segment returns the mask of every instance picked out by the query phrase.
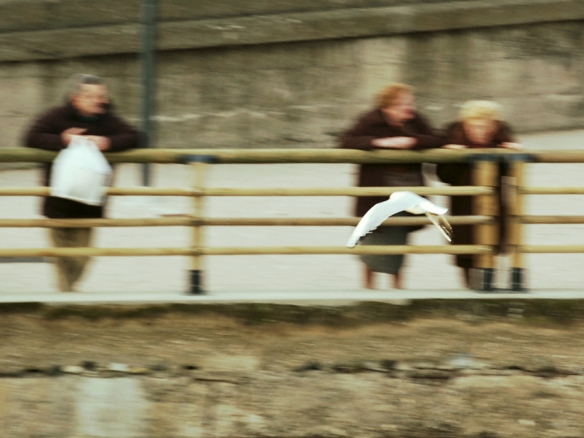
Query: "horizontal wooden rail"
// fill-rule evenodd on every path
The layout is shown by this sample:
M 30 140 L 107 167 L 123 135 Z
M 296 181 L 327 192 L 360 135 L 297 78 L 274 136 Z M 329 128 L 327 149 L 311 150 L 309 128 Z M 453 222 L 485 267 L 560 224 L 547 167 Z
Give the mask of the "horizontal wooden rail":
M 360 218 L 205 218 L 195 219 L 188 215 L 179 215 L 173 217 L 151 218 L 87 219 L 0 219 L 0 228 L 69 228 L 92 227 L 153 227 L 176 226 L 302 226 L 356 226 Z M 488 216 L 451 216 L 446 218 L 452 225 L 460 225 L 489 224 L 493 222 L 493 218 Z M 390 218 L 383 223 L 384 226 L 422 225 L 427 225 L 431 222 L 424 216 L 418 217 L 396 217 Z
M 291 246 L 273 247 L 218 247 L 196 248 L 72 248 L 8 248 L 0 249 L 0 257 L 45 257 L 112 256 L 172 256 L 219 255 L 329 255 L 388 254 L 489 254 L 493 252 L 492 247 L 479 245 L 451 245 L 429 246 L 411 246 L 403 245 L 383 246 L 358 246 L 354 248 L 349 248 L 338 246 L 301 246 L 295 247 Z
M 140 187 L 123 187 L 112 187 L 107 189 L 107 195 L 124 196 L 199 196 L 203 194 L 188 188 L 162 188 Z M 48 196 L 51 190 L 47 187 L 6 187 L 0 187 L 0 196 Z
M 584 187 L 521 187 L 517 189 L 519 194 L 532 195 L 542 195 L 575 194 L 584 194 Z
M 107 195 L 122 196 L 200 196 L 205 193 L 188 188 L 163 188 L 141 187 L 111 187 L 107 189 Z M 49 187 L 0 187 L 0 196 L 47 196 L 51 193 Z
M 528 153 L 531 157 L 533 161 L 540 163 L 584 163 L 584 150 L 550 150 L 546 151 L 521 151 Z
M 492 248 L 488 246 L 472 245 L 450 245 L 428 246 L 413 246 L 403 245 L 383 246 L 358 246 L 354 248 L 336 247 L 338 246 L 326 247 L 239 247 L 207 248 L 201 249 L 201 254 L 206 255 L 284 255 L 305 254 L 320 255 L 333 254 L 340 255 L 351 254 L 355 255 L 362 254 L 489 254 L 493 252 Z
M 491 157 L 501 155 L 507 155 L 518 156 L 517 152 L 505 149 L 473 149 L 461 150 L 433 149 L 421 151 L 379 150 L 366 151 L 343 149 L 278 149 L 138 149 L 122 152 L 104 154 L 109 162 L 116 163 L 184 163 L 186 157 L 196 155 L 212 156 L 217 163 L 228 164 L 303 163 L 428 163 L 467 162 L 475 157 L 486 156 Z M 0 148 L 0 162 L 50 162 L 55 158 L 56 152 L 25 148 Z M 584 153 L 579 155 L 567 150 L 571 159 L 582 159 L 574 162 L 584 162 Z M 563 154 L 559 151 L 554 151 L 555 159 Z M 533 152 L 521 151 L 522 156 Z
M 517 151 L 505 149 L 468 149 L 464 150 L 432 149 L 422 151 L 380 150 L 365 151 L 344 149 L 290 149 L 275 148 L 271 149 L 138 149 L 122 152 L 104 154 L 111 163 L 184 163 L 187 156 L 200 155 L 212 156 L 217 163 L 228 164 L 301 163 L 431 163 L 466 162 L 482 157 L 506 156 L 511 159 L 532 161 L 542 163 L 584 163 L 584 150 L 559 150 L 539 151 L 527 150 Z M 54 152 L 27 148 L 0 148 L 0 162 L 25 162 L 40 163 L 52 161 L 58 153 Z
M 584 224 L 584 216 L 522 216 L 519 221 L 523 224 Z
M 491 188 L 483 187 L 462 186 L 458 187 L 365 187 L 343 188 L 210 188 L 204 190 L 204 194 L 208 196 L 388 196 L 397 191 L 410 191 L 422 195 L 466 196 L 494 194 L 494 192 Z
M 390 196 L 393 192 L 406 190 L 422 195 L 467 196 L 489 195 L 494 193 L 493 189 L 486 187 L 460 186 L 458 187 L 381 187 L 323 188 L 209 188 L 201 190 L 186 188 L 180 188 L 112 187 L 107 189 L 107 194 L 115 196 L 185 196 L 189 197 L 198 196 L 234 197 L 247 196 Z M 49 187 L 27 187 L 23 188 L 11 187 L 0 187 L 0 196 L 49 196 Z
M 522 245 L 517 248 L 518 252 L 525 253 L 584 253 L 584 245 Z
M 149 218 L 97 219 L 4 219 L 0 219 L 0 228 L 73 228 L 96 227 L 150 227 L 173 226 L 193 226 L 193 221 L 188 217 L 166 217 L 164 218 Z
M 0 257 L 63 257 L 104 256 L 188 256 L 193 254 L 192 249 L 179 247 L 173 248 L 98 248 L 77 247 L 73 248 L 0 248 Z
M 361 218 L 206 218 L 202 220 L 202 225 L 213 226 L 356 226 Z M 463 225 L 486 224 L 493 223 L 493 217 L 487 216 L 446 216 L 447 220 L 454 225 Z M 392 217 L 383 222 L 383 226 L 424 225 L 429 225 L 431 222 L 424 216 L 418 217 Z

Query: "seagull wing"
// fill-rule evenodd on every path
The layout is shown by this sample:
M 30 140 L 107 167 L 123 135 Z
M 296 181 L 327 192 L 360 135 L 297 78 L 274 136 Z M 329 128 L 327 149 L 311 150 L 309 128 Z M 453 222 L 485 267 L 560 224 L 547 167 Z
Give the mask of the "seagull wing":
M 440 214 L 435 214 L 427 211 L 426 215 L 430 220 L 438 229 L 446 239 L 451 243 L 453 235 L 453 230 L 451 226 L 445 218 L 445 217 Z
M 432 213 L 438 215 L 444 215 L 448 210 L 447 208 L 443 207 L 441 207 L 428 200 L 424 198 L 422 198 L 417 206 L 417 207 L 421 209 L 425 212 L 428 213 Z
M 374 205 L 361 219 L 351 235 L 347 243 L 347 247 L 353 248 L 359 241 L 363 237 L 377 228 L 389 217 L 414 206 L 418 201 L 406 198 L 405 198 L 403 199 L 391 199 Z

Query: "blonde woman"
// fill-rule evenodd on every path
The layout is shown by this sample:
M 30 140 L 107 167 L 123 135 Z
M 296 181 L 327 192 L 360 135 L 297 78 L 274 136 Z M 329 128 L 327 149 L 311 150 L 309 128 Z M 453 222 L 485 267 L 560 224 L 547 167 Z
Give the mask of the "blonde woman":
M 478 100 L 465 102 L 459 113 L 459 120 L 451 124 L 447 127 L 445 148 L 454 149 L 481 148 L 498 148 L 521 149 L 521 145 L 515 142 L 511 129 L 503 120 L 501 106 L 495 102 Z M 464 186 L 472 184 L 471 165 L 463 163 L 443 164 L 438 166 L 437 173 L 441 180 L 454 186 Z M 498 189 L 499 209 L 499 252 L 504 249 L 506 231 L 504 226 L 507 209 L 502 201 L 501 190 L 501 178 L 505 172 L 504 167 L 500 166 Z M 451 215 L 472 215 L 472 196 L 453 196 L 451 200 Z M 454 236 L 452 244 L 462 245 L 474 243 L 472 225 L 455 225 L 454 230 Z M 466 287 L 470 287 L 470 270 L 472 266 L 473 255 L 456 255 L 456 265 L 462 268 Z

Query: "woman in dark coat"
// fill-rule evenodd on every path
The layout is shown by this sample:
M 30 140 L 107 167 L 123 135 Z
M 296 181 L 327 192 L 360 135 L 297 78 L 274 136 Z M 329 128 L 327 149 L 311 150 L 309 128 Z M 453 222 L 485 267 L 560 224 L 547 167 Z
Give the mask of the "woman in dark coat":
M 447 144 L 444 148 L 455 149 L 478 148 L 500 148 L 521 149 L 520 145 L 515 143 L 510 127 L 502 121 L 500 106 L 494 102 L 486 101 L 469 101 L 464 104 L 459 115 L 459 121 L 450 124 L 447 129 Z M 437 169 L 437 174 L 442 181 L 454 186 L 465 186 L 472 185 L 471 165 L 464 163 L 440 164 Z M 506 240 L 505 218 L 507 214 L 507 207 L 503 201 L 502 190 L 502 178 L 505 174 L 504 166 L 499 167 L 499 180 L 497 185 L 499 204 L 499 222 L 498 251 L 503 253 Z M 472 196 L 452 196 L 451 201 L 451 215 L 473 215 Z M 472 225 L 455 225 L 453 228 L 454 236 L 451 244 L 466 245 L 474 244 L 473 229 Z M 466 287 L 470 287 L 470 270 L 473 264 L 473 255 L 460 254 L 455 256 L 457 266 L 462 268 Z
M 429 124 L 416 110 L 412 87 L 402 84 L 393 84 L 382 90 L 378 97 L 377 108 L 361 116 L 353 127 L 343 133 L 340 140 L 342 148 L 366 150 L 381 149 L 401 149 L 418 150 L 441 147 L 444 143 L 443 139 L 435 135 Z M 358 187 L 409 186 L 424 186 L 420 163 L 415 164 L 364 164 L 359 167 Z M 373 272 L 384 272 L 392 275 L 394 288 L 402 288 L 400 269 L 403 262 L 403 255 L 368 255 L 360 257 L 365 264 L 365 288 L 374 289 Z M 363 239 L 362 244 L 392 245 L 406 245 L 407 234 L 421 227 L 380 227 Z M 356 205 L 355 215 L 361 217 L 375 204 L 387 200 L 386 196 L 379 197 L 358 197 Z

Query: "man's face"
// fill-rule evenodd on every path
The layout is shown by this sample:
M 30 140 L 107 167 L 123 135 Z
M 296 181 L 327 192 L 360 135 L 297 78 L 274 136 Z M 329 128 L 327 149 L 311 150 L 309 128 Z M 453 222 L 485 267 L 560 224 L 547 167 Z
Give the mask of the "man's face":
M 109 101 L 106 85 L 98 84 L 82 84 L 78 93 L 71 96 L 71 103 L 79 112 L 82 116 L 90 117 L 105 113 L 107 109 L 107 105 Z

